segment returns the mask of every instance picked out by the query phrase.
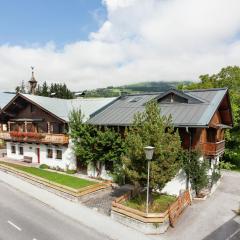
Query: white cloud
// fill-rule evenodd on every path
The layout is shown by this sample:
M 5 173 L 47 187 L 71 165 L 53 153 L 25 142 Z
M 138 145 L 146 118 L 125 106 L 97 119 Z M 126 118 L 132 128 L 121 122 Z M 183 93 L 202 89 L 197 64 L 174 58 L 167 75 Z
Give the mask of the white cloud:
M 27 47 L 4 45 L 0 46 L 0 85 L 3 90 L 14 88 L 22 79 L 29 80 L 29 66 L 34 65 L 36 69 L 36 76 L 39 81 L 66 82 L 71 89 L 78 90 L 137 82 L 144 81 L 196 80 L 202 74 L 215 72 L 227 65 L 240 65 L 240 42 L 239 38 L 240 26 L 240 0 L 116 0 L 103 0 L 107 10 L 107 18 L 98 31 L 90 34 L 88 41 L 81 41 L 69 44 L 60 51 L 55 48 L 54 43 L 50 43 L 43 47 Z

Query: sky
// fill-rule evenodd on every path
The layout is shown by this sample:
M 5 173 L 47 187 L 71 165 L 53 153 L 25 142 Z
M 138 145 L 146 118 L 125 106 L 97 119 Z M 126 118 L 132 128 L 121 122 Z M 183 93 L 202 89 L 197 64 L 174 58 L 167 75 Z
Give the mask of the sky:
M 183 81 L 188 80 L 197 81 L 201 74 L 212 74 L 229 65 L 240 65 L 240 0 L 234 0 L 97 0 L 7 0 L 0 0 L 0 86 L 3 91 L 12 90 L 23 80 L 27 82 L 30 78 L 31 72 L 30 66 L 35 66 L 35 76 L 39 83 L 43 81 L 65 83 L 73 90 L 77 91 L 110 86 L 115 86 L 146 81 Z

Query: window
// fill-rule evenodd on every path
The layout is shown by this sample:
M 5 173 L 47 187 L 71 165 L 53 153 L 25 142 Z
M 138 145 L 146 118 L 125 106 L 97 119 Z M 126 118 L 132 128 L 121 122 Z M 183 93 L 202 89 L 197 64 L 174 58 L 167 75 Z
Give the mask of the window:
M 128 101 L 132 103 L 133 102 L 137 102 L 141 100 L 143 98 L 141 97 L 134 97 L 132 98 Z
M 47 158 L 53 158 L 53 150 L 51 149 L 47 149 Z
M 19 155 L 23 155 L 24 153 L 23 146 L 19 146 Z
M 16 152 L 16 147 L 17 146 L 13 145 L 11 147 L 11 153 L 15 154 Z
M 35 112 L 35 107 L 32 103 L 30 107 L 31 112 Z
M 62 159 L 62 150 L 56 150 L 56 159 Z

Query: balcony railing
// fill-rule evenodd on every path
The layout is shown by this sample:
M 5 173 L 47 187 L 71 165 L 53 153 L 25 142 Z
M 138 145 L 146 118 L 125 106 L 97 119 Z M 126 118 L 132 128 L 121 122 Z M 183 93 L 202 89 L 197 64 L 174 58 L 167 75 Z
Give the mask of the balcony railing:
M 55 144 L 62 144 L 64 145 L 69 143 L 69 137 L 65 134 L 59 134 L 45 133 L 27 132 L 23 132 L 13 131 L 11 132 L 0 132 L 0 139 L 11 141 L 16 141 L 27 142 L 36 143 Z
M 212 156 L 220 155 L 224 153 L 225 147 L 225 140 L 222 141 L 213 143 L 209 142 L 203 143 L 201 143 L 202 150 L 205 155 Z

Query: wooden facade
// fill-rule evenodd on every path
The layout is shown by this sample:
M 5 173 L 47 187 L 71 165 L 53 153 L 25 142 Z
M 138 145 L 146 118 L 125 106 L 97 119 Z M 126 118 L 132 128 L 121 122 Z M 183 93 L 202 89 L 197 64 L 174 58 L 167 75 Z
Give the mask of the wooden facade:
M 0 138 L 7 141 L 26 142 L 53 144 L 61 144 L 65 145 L 68 144 L 69 140 L 67 133 L 68 129 L 67 123 L 55 116 L 51 113 L 43 109 L 39 106 L 27 99 L 25 99 L 21 96 L 16 96 L 3 110 L 1 114 Z
M 225 148 L 225 143 L 224 136 L 225 128 L 231 128 L 233 125 L 233 123 L 230 104 L 229 99 L 227 94 L 223 99 L 220 105 L 212 117 L 210 123 L 206 127 L 202 128 L 194 128 L 190 126 L 185 128 L 179 128 L 180 136 L 182 140 L 182 145 L 184 149 L 193 149 L 198 148 L 202 151 L 203 155 L 211 157 L 217 156 L 221 156 L 224 152 Z

